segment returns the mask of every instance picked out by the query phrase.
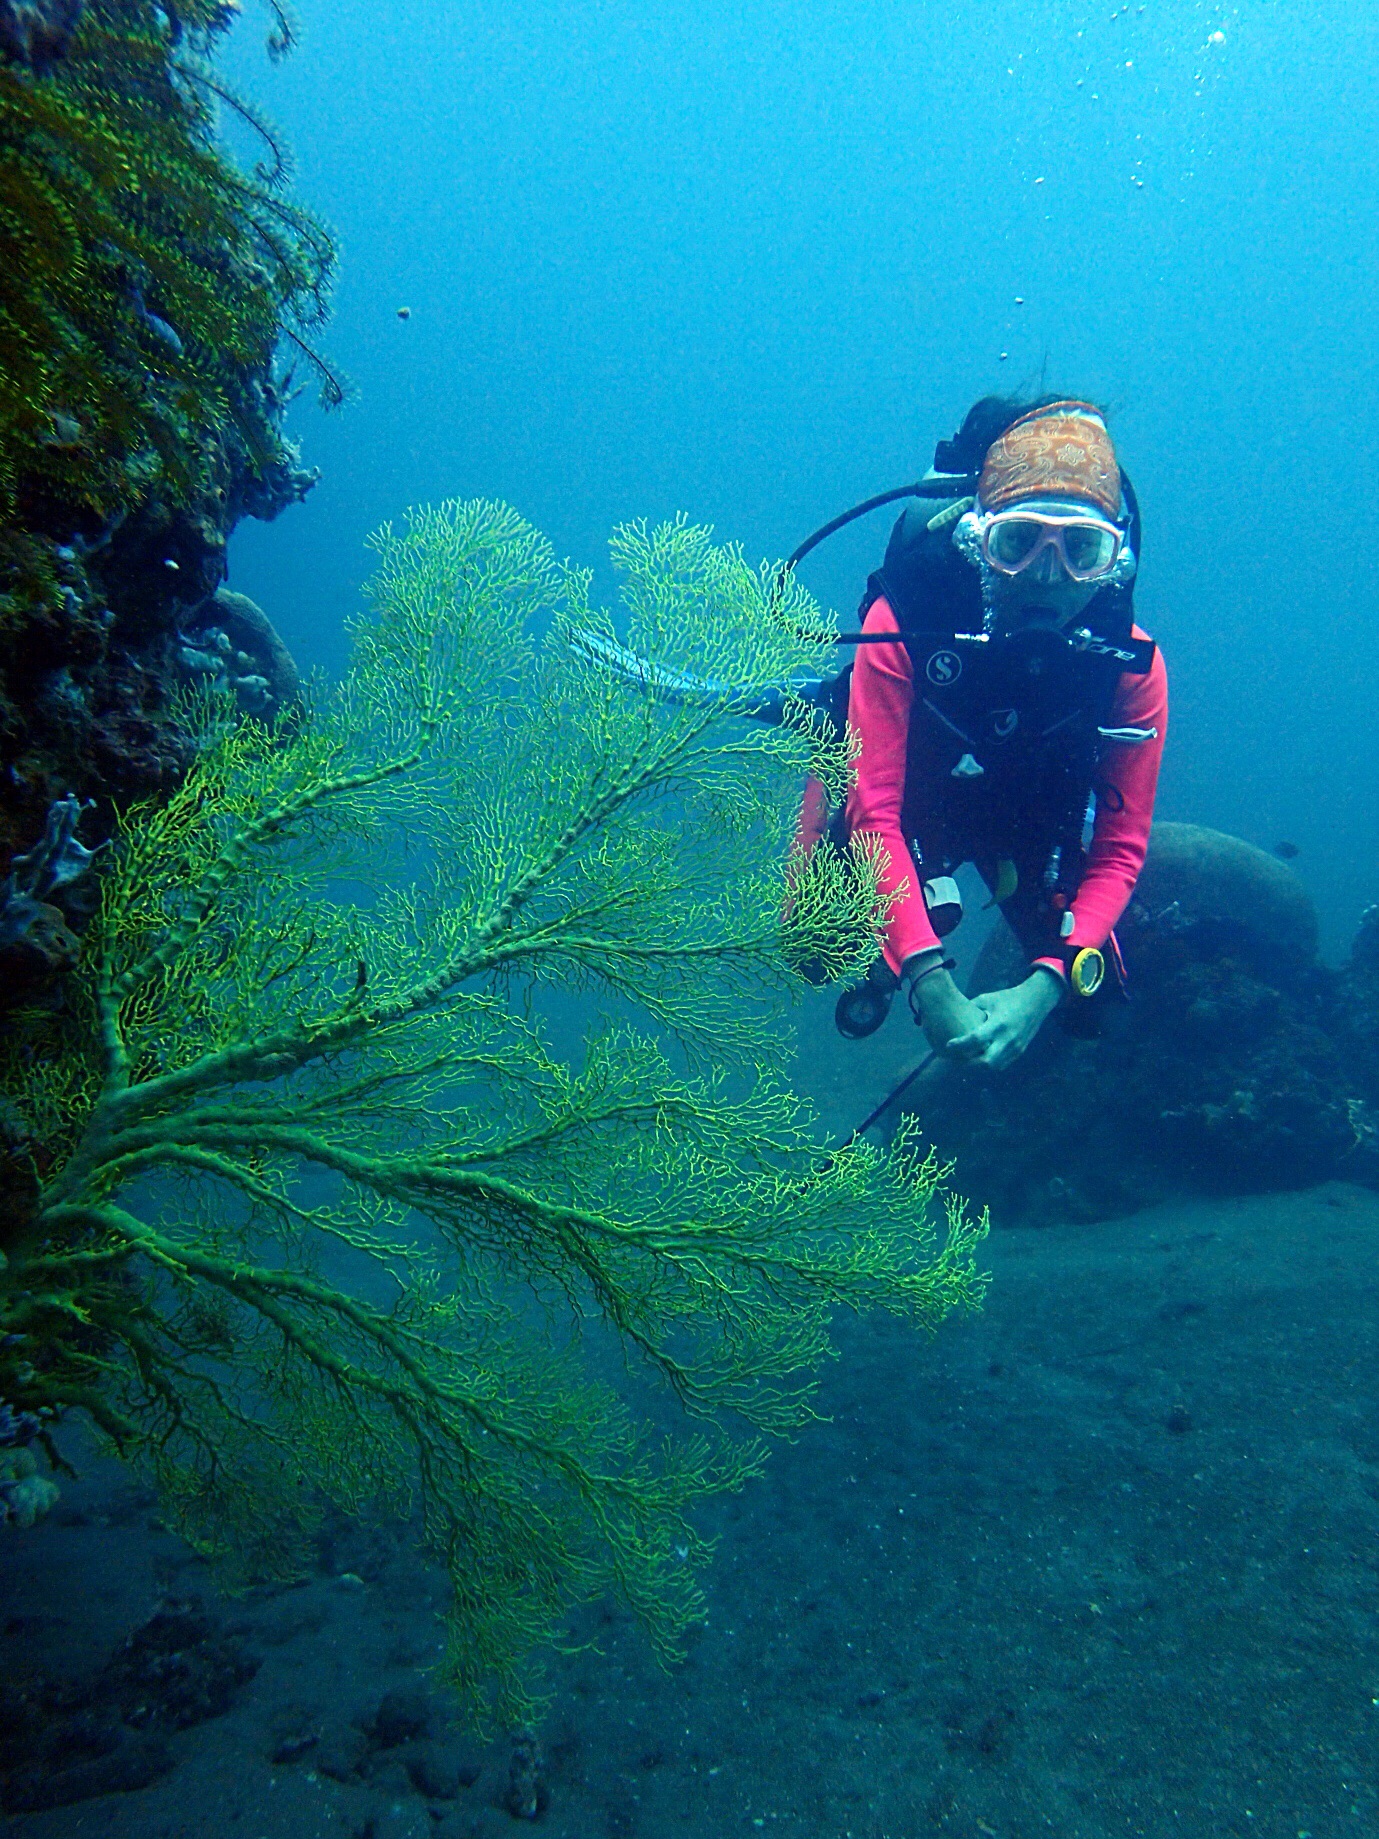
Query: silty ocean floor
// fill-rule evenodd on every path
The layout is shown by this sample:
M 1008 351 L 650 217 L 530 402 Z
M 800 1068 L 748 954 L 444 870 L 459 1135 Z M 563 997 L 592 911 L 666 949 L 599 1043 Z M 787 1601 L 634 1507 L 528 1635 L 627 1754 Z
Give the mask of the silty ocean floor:
M 821 1401 L 830 1418 L 774 1457 L 766 1479 L 721 1507 L 708 1619 L 682 1668 L 662 1676 L 626 1617 L 588 1617 L 599 1647 L 564 1658 L 539 1753 L 446 1732 L 442 1707 L 417 1696 L 436 1643 L 437 1582 L 391 1539 L 348 1527 L 324 1547 L 322 1575 L 295 1588 L 228 1602 L 114 1468 L 69 1485 L 49 1523 L 2 1539 L 4 1680 L 77 1679 L 63 1763 L 148 1784 L 11 1817 L 17 1839 L 320 1835 L 581 1839 L 772 1833 L 887 1839 L 934 1832 L 986 1839 L 1201 1835 L 1326 1839 L 1379 1835 L 1379 1196 L 1338 1183 L 1299 1195 L 1158 1209 L 1121 1222 L 992 1235 L 988 1307 L 927 1344 L 885 1319 L 847 1325 Z M 161 1733 L 146 1707 L 161 1704 L 202 1721 Z M 542 1803 L 534 1826 L 505 1810 L 514 1786 Z

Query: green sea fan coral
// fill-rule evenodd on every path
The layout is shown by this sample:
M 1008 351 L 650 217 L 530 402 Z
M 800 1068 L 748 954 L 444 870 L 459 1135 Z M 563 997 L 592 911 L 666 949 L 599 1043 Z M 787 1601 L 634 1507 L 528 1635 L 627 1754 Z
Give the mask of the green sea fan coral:
M 185 1536 L 254 1574 L 291 1573 L 321 1507 L 411 1514 L 454 1585 L 446 1675 L 469 1705 L 516 1717 L 531 1707 L 531 1655 L 578 1602 L 611 1591 L 631 1605 L 666 1658 L 700 1610 L 693 1503 L 758 1472 L 762 1434 L 789 1434 L 806 1419 L 834 1308 L 887 1308 L 927 1328 L 980 1296 L 974 1225 L 912 1137 L 887 1156 L 861 1143 L 829 1158 L 785 1078 L 791 1045 L 781 1003 L 803 984 L 791 964 L 823 952 L 839 977 L 870 959 L 880 912 L 874 869 L 787 861 L 792 810 L 806 769 L 845 781 L 847 745 L 799 721 L 768 729 L 735 713 L 746 690 L 799 669 L 808 651 L 773 614 L 771 577 L 685 522 L 619 530 L 612 550 L 624 584 L 618 621 L 589 604 L 589 584 L 508 508 L 449 502 L 378 536 L 379 565 L 350 675 L 310 718 L 274 732 L 210 708 L 207 746 L 168 802 L 131 813 L 109 855 L 66 1050 L 18 1038 L 8 1081 L 33 1143 L 31 1217 L 11 1227 L 0 1285 L 0 1393 L 17 1413 L 85 1409 L 118 1448 L 151 1471 Z M 638 694 L 598 668 L 588 634 L 722 687 L 684 707 Z M 792 585 L 797 629 L 818 614 Z
M 139 500 L 159 478 L 184 491 L 197 475 L 204 451 L 218 430 L 231 422 L 254 453 L 260 421 L 241 401 L 243 371 L 266 372 L 281 334 L 295 340 L 322 316 L 335 254 L 329 234 L 282 194 L 282 155 L 252 174 L 238 170 L 213 145 L 214 105 L 225 93 L 211 74 L 206 48 L 232 9 L 203 0 L 167 12 L 149 0 L 86 0 L 66 50 L 36 70 L 17 60 L 0 61 L 0 513 L 9 514 L 17 492 L 39 499 L 46 490 L 106 517 Z M 326 395 L 338 400 L 340 386 L 326 373 Z

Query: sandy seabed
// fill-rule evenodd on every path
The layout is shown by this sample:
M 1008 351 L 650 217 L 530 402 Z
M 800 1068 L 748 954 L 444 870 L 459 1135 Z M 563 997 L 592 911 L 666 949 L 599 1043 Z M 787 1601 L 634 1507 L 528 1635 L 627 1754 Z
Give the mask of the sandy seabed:
M 987 1309 L 925 1343 L 886 1319 L 847 1324 L 820 1403 L 829 1418 L 775 1457 L 765 1480 L 719 1507 L 709 1618 L 677 1672 L 661 1675 L 626 1617 L 593 1614 L 582 1631 L 598 1644 L 559 1661 L 557 1698 L 535 1752 L 450 1732 L 422 1671 L 436 1652 L 439 1582 L 391 1539 L 345 1527 L 324 1549 L 322 1575 L 298 1587 L 228 1602 L 117 1469 L 103 1468 L 68 1486 L 50 1522 L 0 1539 L 3 1681 L 81 1679 L 124 1652 L 126 1715 L 122 1789 L 11 1816 L 5 1829 L 24 1839 L 350 1836 L 354 1839 L 605 1839 L 816 1833 L 832 1839 L 1244 1836 L 1254 1839 L 1373 1839 L 1379 1814 L 1379 1195 L 1335 1183 L 1300 1194 L 1159 1208 L 1123 1221 L 994 1234 Z M 151 1734 L 130 1711 L 129 1654 L 151 1681 L 174 1675 L 191 1648 L 189 1698 L 227 1707 L 180 1730 Z M 66 1786 L 110 1781 L 109 1732 L 62 1765 L 96 1771 Z M 540 1790 L 535 1824 L 508 1812 L 514 1784 Z M 19 1794 L 42 1800 L 42 1776 L 20 1774 Z

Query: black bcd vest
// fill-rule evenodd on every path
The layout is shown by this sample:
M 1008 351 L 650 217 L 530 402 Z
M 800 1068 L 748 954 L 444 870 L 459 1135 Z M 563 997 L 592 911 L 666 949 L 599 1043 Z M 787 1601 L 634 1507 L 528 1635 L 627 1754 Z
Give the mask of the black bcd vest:
M 908 508 L 894 527 L 882 566 L 870 578 L 858 613 L 861 620 L 878 597 L 888 601 L 910 652 L 913 688 L 902 825 L 931 874 L 970 859 L 985 865 L 1008 856 L 1026 876 L 1071 898 L 1081 877 L 1083 827 L 1090 799 L 1115 800 L 1120 792 L 1099 772 L 1121 674 L 1151 669 L 1154 643 L 1132 638 L 1132 587 L 1105 587 L 1089 602 L 1071 636 L 1044 627 L 1005 635 L 984 633 L 980 576 L 951 543 L 957 505 L 937 509 L 931 501 Z M 836 708 L 846 714 L 846 684 L 838 685 Z

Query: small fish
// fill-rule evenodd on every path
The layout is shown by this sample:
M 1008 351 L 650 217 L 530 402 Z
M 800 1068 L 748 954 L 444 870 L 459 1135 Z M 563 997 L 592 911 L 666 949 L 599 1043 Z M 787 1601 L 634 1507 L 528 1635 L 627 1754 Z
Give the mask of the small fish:
M 148 309 L 141 290 L 136 287 L 130 290 L 130 298 L 136 315 L 147 331 L 175 355 L 181 355 L 183 351 L 182 340 L 172 325 L 166 320 Z
M 76 417 L 61 409 L 48 410 L 49 427 L 38 436 L 43 445 L 58 448 L 66 448 L 74 446 L 82 439 L 83 427 Z
M 1273 845 L 1273 853 L 1282 860 L 1291 861 L 1297 858 L 1301 852 L 1299 847 L 1296 843 L 1286 840 L 1280 840 Z
M 179 335 L 171 324 L 161 317 L 150 312 L 145 312 L 142 317 L 145 328 L 174 355 L 183 355 L 183 344 Z
M 402 306 L 397 309 L 397 317 L 401 320 L 407 321 L 411 315 L 411 309 L 407 306 Z

